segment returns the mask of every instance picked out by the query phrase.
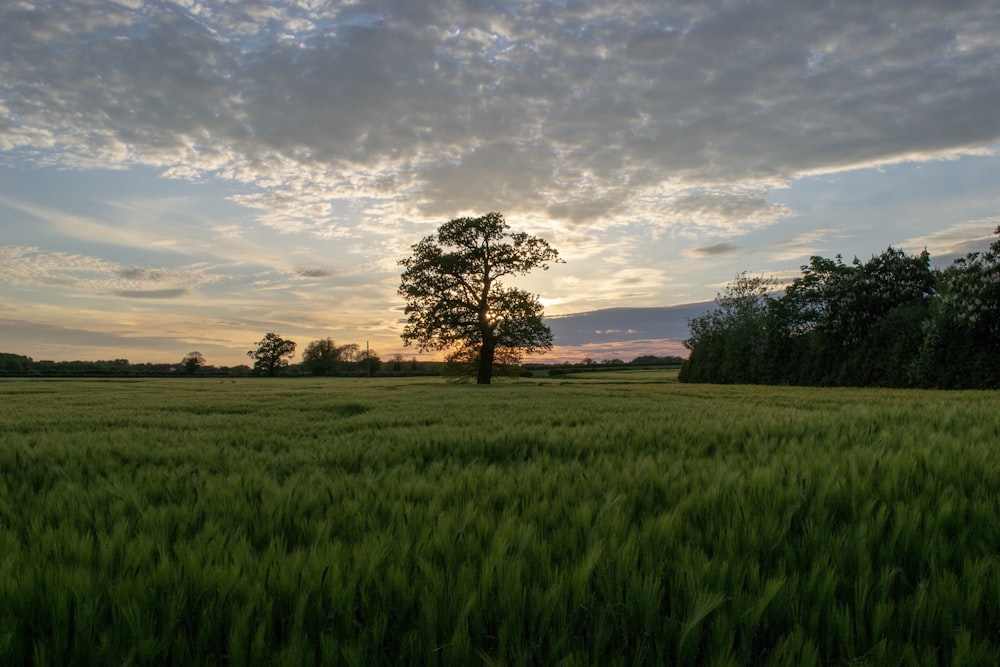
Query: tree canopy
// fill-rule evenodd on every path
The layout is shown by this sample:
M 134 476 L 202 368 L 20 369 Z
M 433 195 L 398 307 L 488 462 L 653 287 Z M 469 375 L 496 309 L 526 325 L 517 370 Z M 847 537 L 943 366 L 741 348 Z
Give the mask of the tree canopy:
M 345 354 L 350 351 L 350 345 L 338 346 L 330 337 L 310 342 L 303 352 L 301 365 L 313 375 L 337 375 L 340 367 L 344 360 Z
M 288 365 L 290 360 L 294 355 L 297 343 L 284 339 L 276 333 L 267 333 L 263 339 L 257 342 L 257 348 L 247 351 L 247 356 L 254 360 L 254 372 L 272 376 L 276 374 L 280 369 Z
M 891 247 L 866 262 L 813 257 L 781 294 L 768 279 L 741 274 L 716 299 L 717 309 L 689 321 L 691 336 L 684 344 L 692 351 L 679 376 L 682 381 L 771 383 L 816 385 L 913 386 L 955 388 L 1000 388 L 1000 237 L 985 252 L 969 254 L 942 271 L 932 269 L 927 250 L 913 256 Z
M 430 235 L 411 247 L 413 254 L 399 263 L 404 268 L 398 293 L 405 297 L 407 322 L 402 335 L 405 345 L 415 344 L 422 350 L 451 350 L 449 361 L 474 367 L 477 384 L 490 384 L 497 359 L 507 364 L 519 361 L 523 353 L 533 353 L 551 349 L 553 334 L 542 321 L 543 307 L 536 296 L 524 290 L 503 285 L 502 279 L 524 275 L 536 268 L 547 269 L 549 262 L 560 262 L 558 252 L 542 239 L 523 232 L 512 232 L 500 212 L 480 216 L 456 218 L 442 225 L 434 235 Z
M 205 357 L 198 351 L 192 351 L 186 355 L 182 360 L 180 366 L 186 374 L 195 375 L 207 363 Z

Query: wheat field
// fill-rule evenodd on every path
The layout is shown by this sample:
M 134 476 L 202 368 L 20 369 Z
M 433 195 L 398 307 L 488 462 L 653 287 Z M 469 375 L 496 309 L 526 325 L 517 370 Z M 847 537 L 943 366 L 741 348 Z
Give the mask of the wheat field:
M 0 665 L 996 665 L 1000 661 L 1000 396 L 995 393 L 737 386 L 680 385 L 668 371 L 525 380 L 487 387 L 450 385 L 437 379 L 263 379 L 5 380 L 0 390 Z

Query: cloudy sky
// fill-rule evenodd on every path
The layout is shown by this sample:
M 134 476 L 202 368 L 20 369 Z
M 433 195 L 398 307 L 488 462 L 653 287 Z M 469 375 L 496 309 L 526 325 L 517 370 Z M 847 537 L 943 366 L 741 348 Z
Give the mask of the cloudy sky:
M 790 277 L 813 255 L 869 258 L 891 245 L 913 251 L 927 247 L 938 264 L 987 245 L 1000 220 L 1000 11 L 996 0 L 737 0 L 643 1 L 181 0 L 8 0 L 0 4 L 0 350 L 45 359 L 176 361 L 196 349 L 215 365 L 246 363 L 245 352 L 269 330 L 304 344 L 319 337 L 370 345 L 384 357 L 403 349 L 398 262 L 419 239 L 453 217 L 501 210 L 512 227 L 546 237 L 567 261 L 522 283 L 542 297 L 548 315 L 681 305 L 708 300 L 740 270 Z M 622 322 L 616 344 L 598 327 L 592 340 L 557 340 L 559 357 L 610 355 L 630 329 Z M 676 336 L 634 330 L 628 352 L 676 353 Z

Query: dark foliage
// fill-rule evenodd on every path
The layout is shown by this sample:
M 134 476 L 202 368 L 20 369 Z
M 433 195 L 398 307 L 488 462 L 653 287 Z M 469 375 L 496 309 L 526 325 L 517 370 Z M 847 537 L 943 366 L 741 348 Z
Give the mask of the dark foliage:
M 473 372 L 478 384 L 489 384 L 494 372 L 519 363 L 521 354 L 545 351 L 551 348 L 553 338 L 550 330 L 542 321 L 542 306 L 537 297 L 524 290 L 503 285 L 502 280 L 525 275 L 535 268 L 547 269 L 549 263 L 560 261 L 557 252 L 542 239 L 520 232 L 512 232 L 501 214 L 490 213 L 477 218 L 456 218 L 442 225 L 437 232 L 412 246 L 413 255 L 399 262 L 403 269 L 399 291 L 406 301 L 406 324 L 402 336 L 405 344 L 415 344 L 422 350 L 450 350 L 447 368 L 460 375 Z
M 285 339 L 274 333 L 267 333 L 263 339 L 257 342 L 257 348 L 247 351 L 247 356 L 254 360 L 254 372 L 270 376 L 274 376 L 282 369 L 288 366 L 290 360 L 294 355 L 297 344 L 293 341 Z
M 178 364 L 170 363 L 131 363 L 125 359 L 88 361 L 65 361 L 35 360 L 30 357 L 11 353 L 0 353 L 0 376 L 31 377 L 153 377 L 187 375 L 191 371 L 184 367 L 184 361 Z M 251 368 L 243 364 L 232 367 L 201 364 L 193 374 L 209 376 L 244 376 L 251 374 Z
M 692 351 L 680 374 L 681 382 L 766 383 L 809 385 L 977 388 L 1000 388 L 1000 238 L 984 253 L 972 253 L 941 272 L 930 269 L 930 254 L 909 255 L 893 247 L 865 262 L 813 257 L 781 295 L 770 293 L 775 285 L 768 279 L 741 274 L 718 296 L 716 309 L 689 321 L 691 336 L 684 344 Z

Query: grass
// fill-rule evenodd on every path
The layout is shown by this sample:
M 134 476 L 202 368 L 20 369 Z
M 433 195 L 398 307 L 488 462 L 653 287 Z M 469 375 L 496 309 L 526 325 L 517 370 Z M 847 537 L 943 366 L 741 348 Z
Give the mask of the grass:
M 663 372 L 618 372 L 484 387 L 452 385 L 429 379 L 0 381 L 0 664 L 378 665 L 382 664 L 611 665 L 983 665 L 1000 663 L 1000 462 L 1000 397 L 994 393 L 679 385 Z

